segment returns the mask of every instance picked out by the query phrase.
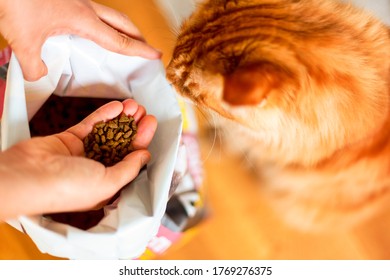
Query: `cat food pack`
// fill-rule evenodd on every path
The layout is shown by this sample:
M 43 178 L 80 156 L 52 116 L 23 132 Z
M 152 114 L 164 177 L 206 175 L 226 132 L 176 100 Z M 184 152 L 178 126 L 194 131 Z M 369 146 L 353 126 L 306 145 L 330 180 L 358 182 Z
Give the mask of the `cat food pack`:
M 115 204 L 109 204 L 103 210 L 103 214 L 97 224 L 87 229 L 82 229 L 66 223 L 56 221 L 43 215 L 31 216 L 24 216 L 6 222 L 29 235 L 41 251 L 59 257 L 74 259 L 121 259 L 150 258 L 151 251 L 155 254 L 161 253 L 181 236 L 184 230 L 190 227 L 200 217 L 201 199 L 199 192 L 201 181 L 201 169 L 195 129 L 189 129 L 188 116 L 182 114 L 191 114 L 191 108 L 178 99 L 174 91 L 165 79 L 165 73 L 161 61 L 125 56 L 108 51 L 90 41 L 74 36 L 63 35 L 49 38 L 42 48 L 42 57 L 48 68 L 48 75 L 35 82 L 24 82 L 21 70 L 16 58 L 13 54 L 9 64 L 1 125 L 1 145 L 2 151 L 20 141 L 31 137 L 34 130 L 44 131 L 49 119 L 45 116 L 45 121 L 35 121 L 35 128 L 31 122 L 53 97 L 68 100 L 83 100 L 84 104 L 87 98 L 99 100 L 132 98 L 145 107 L 148 114 L 154 115 L 158 122 L 158 127 L 149 149 L 153 158 L 132 183 L 123 188 Z M 60 115 L 61 109 L 53 108 L 52 113 Z M 197 126 L 194 118 L 190 126 Z M 63 103 L 59 101 L 52 104 Z M 193 194 L 189 199 L 188 194 Z

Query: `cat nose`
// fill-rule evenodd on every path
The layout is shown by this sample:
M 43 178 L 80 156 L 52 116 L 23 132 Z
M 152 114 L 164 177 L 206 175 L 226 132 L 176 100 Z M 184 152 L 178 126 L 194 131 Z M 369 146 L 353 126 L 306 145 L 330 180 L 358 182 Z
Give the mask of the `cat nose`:
M 169 67 L 166 69 L 166 78 L 171 84 L 173 80 L 174 79 L 174 75 L 173 71 L 171 71 Z

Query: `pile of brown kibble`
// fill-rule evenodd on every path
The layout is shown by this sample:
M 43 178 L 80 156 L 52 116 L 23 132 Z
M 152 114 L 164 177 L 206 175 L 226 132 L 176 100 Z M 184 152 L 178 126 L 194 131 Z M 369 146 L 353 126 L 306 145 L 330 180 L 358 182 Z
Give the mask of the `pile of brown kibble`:
M 100 122 L 94 125 L 92 131 L 84 140 L 84 148 L 86 157 L 100 162 L 106 166 L 111 166 L 122 160 L 126 155 L 133 151 L 132 143 L 137 133 L 137 125 L 133 117 L 122 113 L 117 117 L 106 122 Z

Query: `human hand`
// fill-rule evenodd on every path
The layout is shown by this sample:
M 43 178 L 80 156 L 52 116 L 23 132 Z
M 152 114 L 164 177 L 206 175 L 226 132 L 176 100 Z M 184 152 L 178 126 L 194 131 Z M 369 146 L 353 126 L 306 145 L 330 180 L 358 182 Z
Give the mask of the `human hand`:
M 150 153 L 146 150 L 154 135 L 157 124 L 156 119 L 150 115 L 146 115 L 145 109 L 133 100 L 129 99 L 122 102 L 115 101 L 104 105 L 78 124 L 61 133 L 49 136 L 33 138 L 19 143 L 0 154 L 0 175 L 2 179 L 0 185 L 0 220 L 13 218 L 19 215 L 23 215 L 90 210 L 107 201 L 123 187 L 137 176 L 140 170 L 150 159 Z M 136 150 L 125 157 L 122 161 L 111 167 L 104 167 L 101 163 L 84 157 L 83 139 L 90 133 L 94 124 L 100 121 L 106 121 L 119 115 L 122 111 L 128 115 L 133 115 L 138 125 L 138 133 L 132 144 Z
M 61 34 L 75 34 L 95 42 L 108 50 L 127 55 L 135 55 L 150 59 L 157 59 L 161 57 L 161 53 L 147 44 L 136 26 L 129 20 L 127 16 L 113 9 L 89 0 L 0 0 L 0 32 L 10 45 L 20 64 L 25 80 L 34 81 L 47 74 L 47 68 L 41 59 L 41 48 L 48 37 Z

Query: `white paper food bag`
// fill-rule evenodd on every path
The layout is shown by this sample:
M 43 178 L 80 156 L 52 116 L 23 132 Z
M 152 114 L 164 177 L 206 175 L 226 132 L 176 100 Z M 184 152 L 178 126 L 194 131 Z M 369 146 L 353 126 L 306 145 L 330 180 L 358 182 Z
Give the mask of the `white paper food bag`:
M 146 171 L 141 172 L 137 178 L 121 192 L 117 207 L 105 207 L 105 217 L 97 225 L 87 231 L 46 219 L 41 216 L 21 217 L 17 220 L 9 221 L 11 225 L 27 233 L 42 252 L 55 256 L 73 259 L 129 259 L 138 257 L 145 249 L 148 243 L 157 233 L 166 206 L 181 133 L 182 121 L 180 109 L 177 102 L 175 93 L 166 80 L 162 62 L 157 60 L 150 61 L 137 57 L 128 57 L 108 51 L 89 41 L 75 36 L 56 36 L 49 39 L 43 47 L 42 55 L 50 74 L 36 82 L 25 82 L 19 65 L 14 55 L 11 59 L 8 72 L 1 128 L 2 151 L 19 141 L 30 138 L 29 121 L 52 93 L 62 96 L 80 96 L 114 98 L 133 98 L 145 107 L 148 113 L 154 115 L 158 121 L 158 128 L 149 149 L 153 158 L 148 164 Z

